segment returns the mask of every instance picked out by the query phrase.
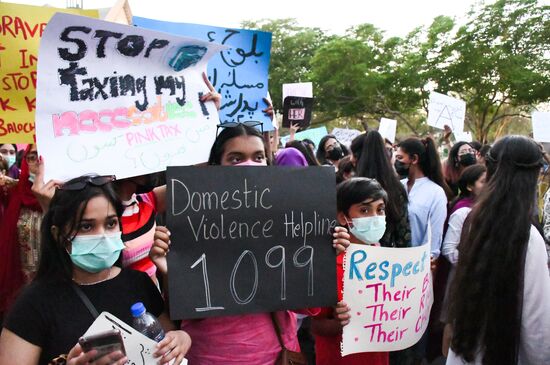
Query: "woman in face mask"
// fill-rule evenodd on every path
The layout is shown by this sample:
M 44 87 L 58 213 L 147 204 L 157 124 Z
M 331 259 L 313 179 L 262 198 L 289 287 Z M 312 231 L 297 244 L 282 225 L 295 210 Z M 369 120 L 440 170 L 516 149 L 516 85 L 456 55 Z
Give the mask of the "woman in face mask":
M 338 162 L 343 157 L 348 155 L 349 153 L 348 149 L 338 141 L 334 135 L 329 134 L 325 136 L 320 140 L 318 148 L 316 154 L 317 159 L 321 165 L 331 165 L 337 168 Z
M 351 243 L 378 245 L 386 229 L 386 219 L 385 210 L 387 199 L 387 194 L 376 180 L 362 177 L 354 177 L 341 183 L 337 187 L 337 219 L 339 224 L 349 228 Z M 342 331 L 342 322 L 338 315 L 344 305 L 341 301 L 336 308 L 324 308 L 321 313 L 312 319 L 312 331 L 315 335 L 316 355 L 317 365 L 358 365 L 363 364 L 376 365 L 389 364 L 388 352 L 376 352 L 353 354 L 345 357 L 341 357 L 340 347 Z M 338 299 L 342 301 L 344 252 L 337 256 L 337 287 Z
M 444 164 L 444 169 L 443 169 L 445 180 L 455 197 L 459 192 L 458 181 L 462 172 L 467 167 L 477 163 L 476 152 L 472 145 L 467 142 L 462 141 L 454 144 L 450 151 L 447 159 Z
M 193 345 L 186 357 L 190 363 L 197 365 L 212 364 L 235 364 L 270 365 L 275 363 L 281 350 L 276 334 L 270 313 L 248 314 L 207 318 L 199 320 L 184 320 L 180 327 L 190 334 L 193 339 Z M 224 128 L 217 137 L 211 149 L 208 165 L 235 166 L 251 166 L 264 167 L 270 164 L 267 152 L 267 147 L 261 133 L 255 128 L 242 124 L 238 124 L 233 126 Z M 281 330 L 281 336 L 286 348 L 292 351 L 300 351 L 297 335 L 296 320 L 296 313 L 289 311 L 277 311 L 275 315 Z M 170 244 L 170 234 L 165 227 L 157 227 L 155 243 L 150 254 L 161 273 L 165 275 L 163 282 L 167 282 L 167 273 L 166 257 Z M 334 239 L 334 247 L 342 251 L 349 244 L 347 231 L 343 228 L 337 228 Z M 298 311 L 303 314 L 314 315 L 318 313 L 318 309 L 307 309 Z
M 396 155 L 395 169 L 399 175 L 407 176 L 402 182 L 408 192 L 408 211 L 412 237 L 412 246 L 418 246 L 428 242 L 428 226 L 431 230 L 432 260 L 439 256 L 443 233 L 444 224 L 447 216 L 447 197 L 452 195 L 443 178 L 439 157 L 433 140 L 429 137 L 424 139 L 409 138 L 398 144 Z
M 35 145 L 30 145 L 26 148 L 22 164 L 22 168 L 18 183 L 8 193 L 8 204 L 0 228 L 0 256 L 2 260 L 0 267 L 0 313 L 5 313 L 13 302 L 20 288 L 31 281 L 37 270 L 40 248 L 40 226 L 42 219 L 42 210 L 31 190 L 35 175 L 38 169 L 38 157 Z
M 179 365 L 192 342 L 184 331 L 173 331 L 173 324 L 165 313 L 163 301 L 157 289 L 145 274 L 134 270 L 122 270 L 114 264 L 118 261 L 124 245 L 121 239 L 120 220 L 123 209 L 112 187 L 113 176 L 84 176 L 69 181 L 58 189 L 44 218 L 41 231 L 43 244 L 38 272 L 33 282 L 20 296 L 5 321 L 0 340 L 0 365 L 15 364 L 47 364 L 62 355 L 66 358 L 66 363 L 71 365 L 96 364 L 123 364 L 128 360 L 119 352 L 113 352 L 96 361 L 92 361 L 97 351 L 84 353 L 77 342 L 93 322 L 94 318 L 80 295 L 87 297 L 98 313 L 107 311 L 127 323 L 131 323 L 131 306 L 137 302 L 143 302 L 148 310 L 159 319 L 166 333 L 155 355 L 159 358 L 159 363 L 166 364 L 174 358 Z
M 8 166 L 8 170 L 6 175 L 13 179 L 18 179 L 20 173 L 19 169 L 16 164 L 17 146 L 14 144 L 0 144 L 0 154 L 4 160 L 6 160 Z

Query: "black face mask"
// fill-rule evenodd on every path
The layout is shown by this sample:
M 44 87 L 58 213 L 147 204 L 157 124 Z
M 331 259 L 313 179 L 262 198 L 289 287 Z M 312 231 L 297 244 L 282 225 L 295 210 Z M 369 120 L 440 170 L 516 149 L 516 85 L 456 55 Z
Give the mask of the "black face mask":
M 396 160 L 394 164 L 395 169 L 398 175 L 402 178 L 404 178 L 408 177 L 409 173 L 410 165 L 408 165 L 398 160 Z
M 341 159 L 344 155 L 342 148 L 339 146 L 337 146 L 327 153 L 326 157 L 331 160 L 333 161 L 337 161 Z
M 476 158 L 474 154 L 468 153 L 460 156 L 459 157 L 459 161 L 460 165 L 465 166 L 470 166 L 476 164 Z

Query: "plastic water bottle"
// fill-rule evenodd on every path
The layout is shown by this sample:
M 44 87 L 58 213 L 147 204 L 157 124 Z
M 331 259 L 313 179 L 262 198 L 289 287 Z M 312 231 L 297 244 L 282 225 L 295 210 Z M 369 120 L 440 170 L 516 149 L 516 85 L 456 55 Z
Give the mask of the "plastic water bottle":
M 147 337 L 157 342 L 159 342 L 164 338 L 165 334 L 163 329 L 160 323 L 156 317 L 146 311 L 145 305 L 141 302 L 138 302 L 131 306 L 131 312 L 133 317 L 133 321 L 132 325 L 134 329 L 135 329 Z

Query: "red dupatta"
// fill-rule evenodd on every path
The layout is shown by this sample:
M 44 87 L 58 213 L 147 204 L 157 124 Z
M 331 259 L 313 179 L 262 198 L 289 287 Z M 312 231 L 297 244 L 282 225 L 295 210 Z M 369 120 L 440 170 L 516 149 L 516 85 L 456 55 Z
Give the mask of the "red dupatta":
M 40 205 L 31 190 L 32 184 L 29 180 L 29 167 L 26 161 L 26 157 L 33 145 L 29 145 L 26 149 L 22 161 L 21 172 L 18 183 L 10 193 L 9 201 L 0 229 L 0 313 L 5 313 L 14 302 L 19 291 L 24 284 L 24 278 L 21 266 L 21 250 L 18 237 L 18 230 L 17 226 L 22 206 L 37 211 L 41 211 Z

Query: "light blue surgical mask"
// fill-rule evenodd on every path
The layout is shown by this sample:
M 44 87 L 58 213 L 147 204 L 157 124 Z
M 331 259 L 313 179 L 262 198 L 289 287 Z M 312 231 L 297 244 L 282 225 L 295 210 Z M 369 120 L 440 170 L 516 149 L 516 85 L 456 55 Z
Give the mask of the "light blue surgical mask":
M 7 155 L 9 156 L 4 156 L 8 164 L 8 169 L 12 167 L 15 164 L 16 160 L 16 156 L 14 155 Z
M 96 273 L 109 268 L 117 261 L 123 248 L 125 247 L 121 239 L 121 232 L 111 233 L 113 234 L 89 235 L 76 235 L 72 241 L 72 247 L 70 257 L 73 263 L 80 268 L 88 272 Z
M 32 183 L 34 183 L 36 175 L 34 173 L 30 172 L 29 171 L 29 175 L 28 180 Z
M 351 233 L 357 238 L 365 243 L 372 244 L 378 243 L 383 236 L 385 232 L 386 228 L 386 217 L 382 215 L 378 215 L 374 216 L 365 217 L 357 218 L 353 218 L 352 223 L 349 227 Z

